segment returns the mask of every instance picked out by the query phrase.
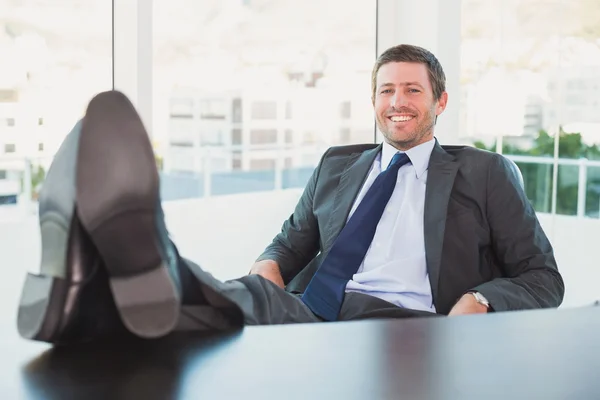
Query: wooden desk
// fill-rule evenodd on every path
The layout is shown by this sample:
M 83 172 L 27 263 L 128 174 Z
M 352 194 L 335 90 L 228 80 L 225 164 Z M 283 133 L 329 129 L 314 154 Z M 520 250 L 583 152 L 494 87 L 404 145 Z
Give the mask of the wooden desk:
M 308 324 L 281 326 L 251 327 L 239 332 L 216 336 L 203 336 L 197 333 L 183 333 L 159 340 L 90 345 L 60 349 L 22 340 L 12 333 L 2 340 L 0 367 L 0 391 L 3 399 L 218 399 L 511 399 L 600 399 L 600 306 L 578 309 L 519 312 L 450 318 Z

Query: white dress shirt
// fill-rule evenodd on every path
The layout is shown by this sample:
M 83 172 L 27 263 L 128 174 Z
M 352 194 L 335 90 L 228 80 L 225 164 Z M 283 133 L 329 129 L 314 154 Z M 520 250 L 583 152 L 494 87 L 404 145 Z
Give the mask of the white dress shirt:
M 395 188 L 380 220 L 370 247 L 357 272 L 346 286 L 346 291 L 360 292 L 380 298 L 401 307 L 426 311 L 435 312 L 427 270 L 424 240 L 424 206 L 428 163 L 435 143 L 434 139 L 406 151 L 411 163 L 400 167 Z M 356 199 L 349 215 L 349 219 L 355 211 L 379 173 L 386 169 L 394 155 L 399 151 L 384 141 L 381 152 L 374 161 L 367 178 Z

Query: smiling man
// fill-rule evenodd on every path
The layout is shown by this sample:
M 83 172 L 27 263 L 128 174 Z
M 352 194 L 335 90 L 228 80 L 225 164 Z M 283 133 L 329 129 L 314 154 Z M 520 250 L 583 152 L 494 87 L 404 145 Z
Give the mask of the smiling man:
M 184 329 L 227 329 L 248 324 L 270 324 L 455 315 L 540 308 L 559 307 L 564 296 L 564 285 L 550 245 L 523 190 L 517 168 L 500 155 L 464 146 L 440 146 L 434 135 L 436 119 L 443 113 L 448 100 L 443 69 L 434 55 L 419 46 L 399 45 L 384 52 L 378 59 L 372 73 L 372 99 L 378 127 L 385 139 L 383 143 L 331 147 L 322 157 L 291 216 L 244 277 L 220 283 L 193 262 L 180 257 L 167 232 L 159 196 L 158 175 L 148 136 L 136 111 L 126 97 L 114 91 L 99 94 L 90 103 L 83 120 L 70 132 L 53 161 L 40 196 L 40 221 L 42 236 L 42 264 L 40 275 L 29 274 L 21 300 L 18 323 L 22 337 L 51 342 L 69 343 L 125 329 L 144 338 L 160 337 L 184 325 Z
M 261 275 L 292 292 L 304 293 L 302 298 L 316 314 L 328 319 L 407 315 L 408 310 L 454 315 L 557 306 L 562 302 L 564 286 L 553 255 L 553 251 L 519 182 L 520 176 L 515 166 L 500 155 L 462 146 L 441 146 L 434 137 L 436 119 L 445 111 L 448 100 L 442 66 L 432 53 L 418 46 L 400 45 L 385 51 L 376 61 L 372 74 L 372 99 L 378 128 L 385 138 L 384 143 L 331 148 L 324 156 L 292 216 L 284 224 L 281 232 L 259 258 L 250 272 Z M 369 195 L 369 190 L 382 190 L 375 180 L 391 166 L 395 154 L 405 154 L 409 160 L 399 168 L 394 186 L 380 214 L 360 213 L 361 221 L 351 234 L 344 235 L 360 205 Z M 369 230 L 369 234 L 361 235 L 362 229 Z M 357 298 L 353 293 L 366 295 Z

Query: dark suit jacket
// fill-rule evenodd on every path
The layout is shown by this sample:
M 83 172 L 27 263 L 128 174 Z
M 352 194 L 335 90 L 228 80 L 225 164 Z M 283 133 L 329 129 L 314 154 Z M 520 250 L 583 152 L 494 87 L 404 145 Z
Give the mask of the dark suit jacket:
M 427 179 L 424 214 L 424 236 L 427 266 L 434 303 L 438 313 L 447 314 L 461 296 L 471 290 L 479 291 L 488 299 L 495 311 L 515 310 L 559 306 L 564 296 L 564 283 L 558 271 L 552 248 L 520 184 L 520 176 L 511 163 L 501 155 L 464 146 L 441 146 L 436 142 L 430 160 Z M 308 183 L 292 215 L 284 223 L 281 231 L 257 260 L 270 259 L 278 262 L 288 291 L 303 292 L 344 225 L 351 208 L 381 147 L 375 144 L 332 147 L 324 154 Z

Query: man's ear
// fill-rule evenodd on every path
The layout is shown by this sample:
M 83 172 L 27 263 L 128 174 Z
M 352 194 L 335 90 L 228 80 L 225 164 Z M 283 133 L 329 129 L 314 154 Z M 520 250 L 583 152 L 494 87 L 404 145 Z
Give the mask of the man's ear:
M 447 105 L 448 97 L 448 93 L 444 91 L 440 96 L 440 97 L 437 101 L 436 113 L 436 117 L 443 113 Z

